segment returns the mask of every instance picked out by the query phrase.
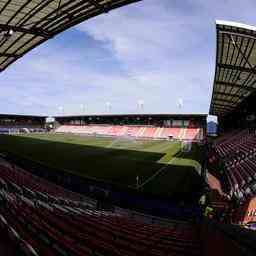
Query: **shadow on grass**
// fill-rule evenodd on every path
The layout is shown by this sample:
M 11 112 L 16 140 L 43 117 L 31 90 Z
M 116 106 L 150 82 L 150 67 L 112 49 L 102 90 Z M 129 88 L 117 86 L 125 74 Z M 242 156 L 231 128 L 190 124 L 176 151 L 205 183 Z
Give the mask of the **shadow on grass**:
M 63 142 L 46 140 L 20 136 L 12 136 L 0 135 L 0 151 L 5 152 L 10 152 L 17 155 L 40 162 L 51 168 L 55 168 L 72 173 L 76 175 L 125 187 L 131 187 L 135 188 L 137 174 L 141 184 L 157 172 L 159 169 L 164 168 L 164 172 L 157 176 L 153 180 L 143 187 L 142 191 L 151 194 L 164 195 L 172 196 L 183 199 L 188 198 L 194 198 L 198 193 L 201 181 L 200 175 L 196 172 L 194 168 L 190 166 L 174 165 L 168 165 L 156 162 L 166 154 L 161 153 L 109 148 L 96 146 L 76 144 L 70 142 Z M 189 157 L 189 154 L 181 154 L 181 152 L 174 154 L 178 157 Z
M 173 155 L 174 160 L 165 166 L 162 171 L 158 173 L 155 177 L 144 185 L 141 190 L 145 192 L 153 191 L 157 183 L 158 189 L 158 193 L 163 194 L 175 198 L 179 201 L 183 200 L 190 201 L 191 199 L 191 202 L 196 200 L 200 197 L 203 192 L 205 184 L 204 179 L 200 174 L 201 165 L 203 157 L 202 149 L 195 144 L 194 144 L 190 152 L 184 152 L 180 150 Z

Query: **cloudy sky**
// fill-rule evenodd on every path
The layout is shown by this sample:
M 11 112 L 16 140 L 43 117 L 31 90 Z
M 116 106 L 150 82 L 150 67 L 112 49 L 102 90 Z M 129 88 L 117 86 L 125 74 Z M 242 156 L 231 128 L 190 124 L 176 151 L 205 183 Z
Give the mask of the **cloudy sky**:
M 115 10 L 87 21 L 65 32 L 43 44 L 19 60 L 0 75 L 0 105 L 1 113 L 7 113 L 49 115 L 64 114 L 123 113 L 133 113 L 137 112 L 152 113 L 208 113 L 213 83 L 215 63 L 215 19 L 236 21 L 256 26 L 256 0 L 144 0 L 138 3 Z

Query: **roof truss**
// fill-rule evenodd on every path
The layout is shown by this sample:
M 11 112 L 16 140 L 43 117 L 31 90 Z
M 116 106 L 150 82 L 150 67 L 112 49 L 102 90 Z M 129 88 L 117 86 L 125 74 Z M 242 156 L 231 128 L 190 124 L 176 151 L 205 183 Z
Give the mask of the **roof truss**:
M 34 0 L 2 0 L 0 3 L 0 71 L 4 70 L 16 60 L 32 49 L 61 32 L 71 27 L 91 18 L 101 14 L 106 13 L 113 9 L 142 0 L 46 0 L 42 1 Z
M 242 96 L 239 94 L 233 94 L 221 92 L 219 92 L 219 91 L 215 93 L 216 96 L 220 95 L 221 96 L 232 96 L 232 98 L 239 98 Z
M 236 101 L 225 99 L 219 98 L 215 98 L 212 100 L 216 102 L 217 101 L 218 101 L 226 103 L 235 104 L 236 104 Z
M 255 89 L 254 87 L 246 86 L 240 84 L 228 82 L 220 81 L 216 81 L 216 83 L 215 81 L 216 85 L 220 85 L 229 86 L 234 88 L 243 89 L 249 91 L 254 91 Z M 232 96 L 232 94 L 228 94 L 231 96 Z
M 216 114 L 214 115 L 223 114 L 221 109 L 225 108 L 225 114 L 232 112 L 239 104 L 253 92 L 256 90 L 256 27 L 246 25 L 237 23 L 222 21 L 216 21 L 217 39 L 216 64 L 213 92 L 210 109 L 210 114 Z
M 224 64 L 222 63 L 218 65 L 221 69 L 222 68 L 228 69 L 235 70 L 248 73 L 256 74 L 256 70 L 255 68 L 251 68 L 238 66 L 234 66 L 229 64 Z
M 216 106 L 219 108 L 223 108 L 229 110 L 233 109 L 233 107 L 229 105 L 227 105 L 220 103 L 216 102 L 215 105 Z

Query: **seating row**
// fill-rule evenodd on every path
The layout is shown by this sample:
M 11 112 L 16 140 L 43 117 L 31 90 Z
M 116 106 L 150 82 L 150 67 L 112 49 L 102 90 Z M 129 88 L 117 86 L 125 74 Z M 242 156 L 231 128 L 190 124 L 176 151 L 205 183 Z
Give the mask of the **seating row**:
M 230 193 L 233 194 L 233 193 L 239 198 L 243 200 L 256 194 L 256 138 L 255 133 L 251 133 L 247 130 L 237 130 L 230 133 L 215 141 L 214 147 L 219 159 L 224 163 L 224 172 L 227 180 L 230 187 Z
M 61 125 L 54 131 L 57 133 L 65 133 L 84 134 L 91 135 L 114 136 L 127 136 L 139 138 L 164 139 L 174 138 L 175 139 L 191 140 L 198 141 L 203 139 L 203 133 L 201 128 L 174 128 L 176 127 L 170 128 L 163 127 L 143 126 L 114 125 L 112 126 L 110 125 Z

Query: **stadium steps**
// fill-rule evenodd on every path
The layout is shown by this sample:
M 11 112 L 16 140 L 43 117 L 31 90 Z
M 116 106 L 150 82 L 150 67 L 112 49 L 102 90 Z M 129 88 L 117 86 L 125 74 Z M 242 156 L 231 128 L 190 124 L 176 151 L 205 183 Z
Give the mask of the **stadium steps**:
M 173 227 L 161 227 L 163 226 L 142 223 L 122 216 L 116 216 L 112 214 L 99 214 L 95 211 L 91 211 L 85 214 L 79 214 L 64 212 L 57 208 L 53 209 L 42 208 L 24 201 L 20 201 L 19 197 L 10 194 L 13 200 L 8 200 L 3 211 L 4 216 L 22 238 L 29 242 L 40 255 L 70 255 L 78 256 L 83 255 L 147 255 L 152 256 L 173 255 L 182 256 L 186 255 L 199 256 L 201 248 L 198 235 L 194 227 L 189 224 L 183 223 L 181 224 L 174 222 Z M 47 249 L 53 253 L 45 254 Z
M 110 213 L 93 209 L 82 208 L 76 204 L 72 204 L 69 198 L 64 199 L 70 194 L 64 194 L 61 190 L 62 200 L 57 203 L 52 203 L 50 199 L 52 193 L 56 193 L 55 186 L 48 182 L 44 184 L 44 180 L 40 178 L 34 179 L 34 175 L 26 175 L 24 170 L 15 168 L 11 170 L 6 165 L 2 166 L 7 171 L 1 170 L 1 176 L 8 184 L 7 188 L 3 186 L 0 194 L 0 198 L 4 200 L 0 209 L 1 213 L 14 230 L 14 234 L 18 234 L 19 240 L 24 240 L 35 249 L 38 255 L 70 255 L 74 256 L 97 255 L 146 255 L 152 256 L 173 255 L 181 256 L 188 255 L 196 256 L 200 254 L 200 243 L 193 226 L 184 222 L 180 223 L 175 221 L 171 226 L 158 225 L 144 222 L 120 215 L 120 213 Z M 30 187 L 33 194 L 33 199 L 29 199 L 15 190 L 15 186 L 19 187 L 25 184 Z M 42 195 L 47 188 L 48 199 Z M 30 253 L 26 255 L 37 255 Z M 45 200 L 41 202 L 41 197 Z M 72 196 L 77 197 L 74 193 Z M 38 193 L 38 190 L 43 192 Z
M 143 134 L 143 137 L 149 138 L 153 138 L 157 128 L 155 127 L 147 127 Z
M 162 133 L 164 129 L 165 128 L 159 127 L 158 127 L 153 137 L 156 138 L 162 138 Z
M 189 140 L 196 140 L 198 138 L 199 134 L 199 129 L 195 128 L 186 128 L 186 133 L 184 139 Z
M 189 139 L 186 137 L 190 137 L 188 129 L 184 128 L 180 128 L 170 127 L 169 128 L 146 126 L 139 126 L 117 125 L 86 125 L 82 126 L 68 125 L 62 125 L 55 130 L 56 133 L 62 133 L 85 134 L 98 134 L 104 136 L 125 136 L 125 135 L 133 137 L 142 138 L 163 138 L 167 139 L 171 136 L 176 139 Z M 200 139 L 204 136 L 203 133 L 199 137 L 199 135 L 194 139 Z M 203 129 L 199 130 L 203 131 Z
M 256 187 L 252 181 L 256 178 L 256 138 L 255 133 L 249 133 L 247 129 L 244 130 L 234 131 L 225 135 L 221 138 L 217 139 L 214 144 L 216 155 L 217 153 L 218 157 L 223 159 L 224 163 L 225 170 L 224 174 L 228 184 L 228 189 L 227 193 L 231 194 L 235 194 L 238 199 L 243 200 L 252 196 L 255 196 L 256 192 Z
M 120 132 L 120 136 L 124 136 L 127 135 L 128 129 L 128 127 L 127 126 L 123 126 Z
M 136 137 L 137 137 L 137 133 L 139 132 L 140 128 L 139 127 L 127 126 L 127 136 Z
M 180 128 L 180 133 L 179 131 L 178 139 L 179 139 L 183 140 L 186 136 L 187 129 L 185 128 Z
M 143 135 L 146 129 L 146 127 L 140 127 L 139 131 L 137 132 L 136 137 L 143 137 Z

